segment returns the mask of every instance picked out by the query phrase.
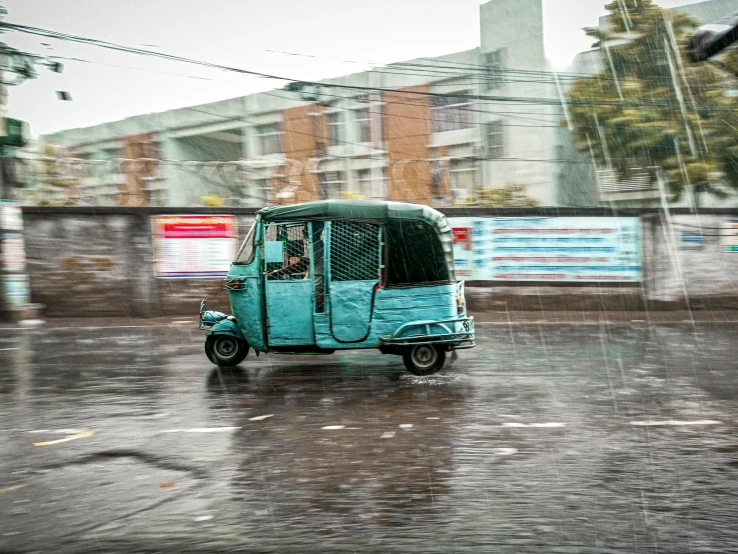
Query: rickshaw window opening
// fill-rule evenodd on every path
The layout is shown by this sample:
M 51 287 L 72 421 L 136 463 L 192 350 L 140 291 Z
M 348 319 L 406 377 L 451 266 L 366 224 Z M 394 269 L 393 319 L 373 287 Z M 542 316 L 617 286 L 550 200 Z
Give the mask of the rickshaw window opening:
M 253 224 L 246 236 L 239 250 L 234 263 L 240 265 L 247 265 L 253 262 L 255 249 L 254 247 L 254 243 L 256 224 Z
M 452 240 L 451 236 L 445 236 L 429 225 L 419 222 L 403 220 L 395 220 L 388 223 L 385 241 L 387 245 L 387 278 L 386 287 L 391 288 L 401 288 L 419 286 L 431 286 L 453 282 L 454 274 L 452 257 L 448 255 L 444 243 Z
M 331 238 L 330 261 L 331 281 L 380 281 L 381 253 L 381 227 L 376 224 L 357 221 L 336 220 L 331 223 Z
M 309 277 L 309 258 L 308 225 L 306 222 L 293 224 L 267 224 L 265 228 L 265 267 L 267 280 L 289 280 L 304 279 Z

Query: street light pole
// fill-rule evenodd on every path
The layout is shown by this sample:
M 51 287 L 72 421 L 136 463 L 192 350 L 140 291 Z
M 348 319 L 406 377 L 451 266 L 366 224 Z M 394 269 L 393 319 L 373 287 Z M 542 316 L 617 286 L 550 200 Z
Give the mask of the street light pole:
M 718 54 L 730 46 L 738 40 L 738 12 L 734 12 L 722 18 L 698 28 L 691 38 L 688 45 L 687 52 L 691 61 L 697 63 L 706 61 Z
M 0 41 L 0 257 L 0 309 L 4 318 L 15 322 L 24 319 L 37 319 L 42 307 L 30 303 L 30 285 L 26 271 L 25 248 L 21 207 L 17 202 L 11 201 L 11 190 L 18 186 L 18 162 L 16 156 L 16 148 L 24 147 L 28 140 L 26 123 L 8 117 L 8 107 L 9 87 L 22 84 L 26 79 L 36 78 L 35 65 L 39 63 L 47 66 L 56 72 L 61 72 L 62 68 L 61 64 L 19 51 Z M 0 24 L 4 19 L 8 11 L 0 4 Z

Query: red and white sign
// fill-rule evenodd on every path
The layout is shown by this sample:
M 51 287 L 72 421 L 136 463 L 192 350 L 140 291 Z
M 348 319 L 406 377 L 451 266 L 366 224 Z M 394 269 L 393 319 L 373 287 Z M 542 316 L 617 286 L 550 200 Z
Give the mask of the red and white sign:
M 155 216 L 153 220 L 155 265 L 157 277 L 189 278 L 225 276 L 236 254 L 237 246 L 237 232 L 236 217 L 228 215 L 203 216 L 199 215 L 179 215 L 175 216 Z

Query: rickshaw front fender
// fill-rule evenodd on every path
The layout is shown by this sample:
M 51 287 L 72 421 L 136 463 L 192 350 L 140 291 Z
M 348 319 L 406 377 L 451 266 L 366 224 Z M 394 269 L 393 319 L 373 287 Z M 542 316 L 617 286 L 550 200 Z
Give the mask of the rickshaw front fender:
M 229 335 L 246 342 L 246 339 L 234 318 L 226 318 L 216 323 L 207 330 L 207 335 Z

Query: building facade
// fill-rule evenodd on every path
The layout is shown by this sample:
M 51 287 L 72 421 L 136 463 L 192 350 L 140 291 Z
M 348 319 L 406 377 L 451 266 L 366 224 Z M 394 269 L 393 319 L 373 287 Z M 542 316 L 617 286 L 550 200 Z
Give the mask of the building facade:
M 441 205 L 461 203 L 481 187 L 525 186 L 526 194 L 542 205 L 557 205 L 555 145 L 559 114 L 552 86 L 539 77 L 548 68 L 543 47 L 542 0 L 491 0 L 480 7 L 480 47 L 435 58 L 422 58 L 304 86 L 299 85 L 219 102 L 135 117 L 103 125 L 65 131 L 42 137 L 43 142 L 64 146 L 67 155 L 90 169 L 78 176 L 77 194 L 93 204 L 189 206 L 221 201 L 232 205 L 255 206 L 340 197 L 402 200 Z
M 541 206 L 653 205 L 661 200 L 652 182 L 621 183 L 574 148 L 569 129 L 561 124 L 565 117 L 563 102 L 572 78 L 559 80 L 544 57 L 542 0 L 491 0 L 480 6 L 480 47 L 435 58 L 422 58 L 304 86 L 294 82 L 288 87 L 229 100 L 129 118 L 121 121 L 51 134 L 42 141 L 63 147 L 68 161 L 54 162 L 78 201 L 91 204 L 182 206 L 216 205 L 257 206 L 298 202 L 324 198 L 357 198 L 402 200 L 442 206 L 462 204 L 478 190 L 523 184 L 526 196 Z M 703 22 L 715 19 L 734 9 L 735 0 L 712 0 L 679 8 Z M 600 51 L 580 53 L 568 73 L 593 74 L 602 66 Z

